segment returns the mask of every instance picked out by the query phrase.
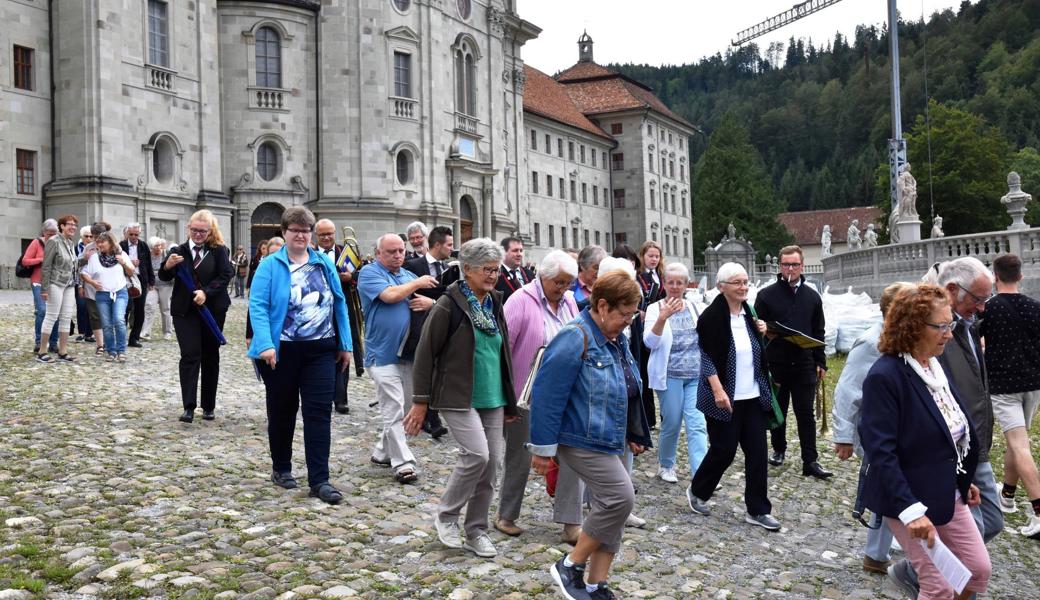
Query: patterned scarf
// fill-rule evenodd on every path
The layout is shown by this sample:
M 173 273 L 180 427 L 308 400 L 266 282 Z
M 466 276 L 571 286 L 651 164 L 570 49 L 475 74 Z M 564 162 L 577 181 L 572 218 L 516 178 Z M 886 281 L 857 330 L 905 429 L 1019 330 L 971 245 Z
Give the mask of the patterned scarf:
M 490 293 L 485 297 L 483 304 L 478 300 L 474 293 L 465 280 L 460 280 L 459 285 L 460 291 L 466 296 L 470 309 L 470 318 L 475 327 L 489 335 L 493 336 L 498 334 L 498 329 L 493 310 L 493 302 Z
M 934 357 L 929 358 L 929 369 L 925 370 L 910 353 L 902 353 L 901 356 L 927 387 L 947 425 L 952 437 L 953 432 L 963 428 L 965 434 L 954 443 L 957 456 L 956 473 L 964 474 L 963 459 L 967 456 L 970 444 L 970 432 L 967 425 L 967 418 L 954 398 L 946 376 L 938 360 Z
M 118 259 L 115 254 L 111 254 L 99 252 L 98 255 L 101 266 L 106 268 L 110 268 L 114 266 L 118 263 Z

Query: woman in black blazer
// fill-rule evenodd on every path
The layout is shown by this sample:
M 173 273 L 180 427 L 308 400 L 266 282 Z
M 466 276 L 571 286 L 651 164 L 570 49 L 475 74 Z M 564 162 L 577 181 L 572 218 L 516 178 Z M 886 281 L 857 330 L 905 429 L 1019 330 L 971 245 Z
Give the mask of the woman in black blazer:
M 946 292 L 935 285 L 922 284 L 899 293 L 888 310 L 878 346 L 883 355 L 870 370 L 863 384 L 862 414 L 859 429 L 865 457 L 863 505 L 885 518 L 921 582 L 919 599 L 961 599 L 986 590 L 991 568 L 988 552 L 968 508 L 980 504 L 980 490 L 971 483 L 979 458 L 979 443 L 973 423 L 936 357 L 941 355 L 955 325 Z M 962 593 L 956 595 L 925 552 L 921 539 L 931 548 L 938 537 L 973 574 Z
M 193 422 L 200 371 L 202 383 L 201 402 L 204 420 L 214 420 L 217 385 L 219 377 L 219 354 L 220 342 L 199 314 L 198 307 L 203 305 L 209 309 L 218 326 L 222 331 L 226 314 L 231 303 L 228 287 L 235 270 L 215 217 L 209 210 L 199 210 L 191 216 L 188 227 L 189 239 L 184 243 L 174 247 L 159 271 L 159 279 L 174 282 L 171 300 L 171 312 L 180 349 L 179 374 L 184 412 L 178 420 L 188 423 Z M 186 261 L 192 272 L 196 290 L 192 292 L 176 274 L 177 266 Z

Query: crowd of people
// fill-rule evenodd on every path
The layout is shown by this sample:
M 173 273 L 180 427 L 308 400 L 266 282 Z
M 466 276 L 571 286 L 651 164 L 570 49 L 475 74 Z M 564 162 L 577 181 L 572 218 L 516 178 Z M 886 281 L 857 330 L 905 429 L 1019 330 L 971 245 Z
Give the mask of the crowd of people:
M 450 432 L 458 456 L 431 523 L 441 544 L 487 558 L 498 555 L 489 528 L 513 537 L 525 534 L 520 512 L 531 471 L 544 478 L 562 538 L 574 549 L 548 568 L 564 598 L 614 599 L 609 573 L 626 528 L 646 525 L 635 513 L 634 457 L 656 446 L 657 478 L 674 485 L 688 468 L 685 497 L 692 514 L 710 517 L 714 495 L 739 446 L 743 452 L 745 522 L 772 532 L 782 529 L 768 496 L 769 467 L 786 461 L 786 416 L 793 407 L 803 475 L 826 481 L 833 475 L 819 463 L 814 398 L 828 367 L 822 344 L 825 324 L 821 296 L 802 274 L 804 256 L 796 245 L 780 249 L 778 278 L 749 303 L 750 275 L 740 263 L 724 263 L 713 276 L 717 294 L 705 309 L 686 298 L 691 274 L 682 262 L 664 263 L 658 243 L 616 247 L 610 257 L 601 246 L 549 251 L 536 267 L 525 263 L 522 239 L 472 239 L 456 248 L 451 228 L 412 223 L 404 232 L 380 235 L 370 261 L 336 243 L 336 224 L 295 206 L 282 215 L 281 235 L 260 243 L 252 259 L 241 246 L 231 253 L 212 213 L 201 209 L 189 219 L 186 242 L 142 241 L 140 224 L 127 223 L 120 241 L 104 221 L 80 229 L 74 215 L 47 221 L 21 260 L 33 273 L 35 360 L 75 362 L 67 342 L 75 330 L 109 361 L 126 362 L 128 350 L 148 341 L 158 312 L 164 339 L 177 336 L 183 423 L 192 423 L 199 403 L 204 421 L 215 419 L 224 320 L 234 297 L 248 297 L 247 352 L 265 389 L 272 484 L 289 490 L 299 487 L 292 468 L 292 444 L 298 412 L 302 415 L 309 495 L 332 505 L 344 499 L 329 477 L 332 412 L 348 413 L 349 366 L 373 380 L 379 427 L 369 459 L 403 485 L 421 481 L 421 462 L 408 440 L 424 432 L 438 441 Z M 1006 253 L 989 268 L 975 258 L 960 258 L 931 267 L 919 283 L 894 283 L 881 296 L 882 321 L 857 340 L 835 390 L 833 449 L 839 460 L 861 457 L 854 516 L 868 528 L 862 568 L 887 576 L 918 598 L 967 598 L 985 591 L 992 568 L 985 545 L 1004 529 L 1004 514 L 1016 512 L 1019 480 L 1033 512 L 1020 534 L 1040 539 L 1040 474 L 1030 452 L 1029 430 L 1040 400 L 1040 303 L 1020 293 L 1021 259 Z M 963 590 L 952 589 L 925 550 L 941 540 L 972 574 Z M 1006 438 L 1002 486 L 998 486 L 989 457 L 995 424 Z M 679 457 L 683 430 L 687 460 Z

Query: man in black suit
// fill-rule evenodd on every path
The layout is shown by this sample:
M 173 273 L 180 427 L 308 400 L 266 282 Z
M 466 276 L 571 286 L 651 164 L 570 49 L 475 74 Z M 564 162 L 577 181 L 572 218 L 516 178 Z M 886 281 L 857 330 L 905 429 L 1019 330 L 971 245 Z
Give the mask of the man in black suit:
M 215 217 L 207 210 L 200 210 L 193 214 L 189 222 L 189 240 L 174 247 L 158 273 L 159 279 L 174 282 L 171 300 L 171 312 L 180 349 L 179 374 L 184 411 L 178 420 L 188 423 L 193 422 L 200 371 L 201 371 L 201 402 L 204 420 L 213 420 L 219 375 L 220 343 L 201 316 L 197 307 L 203 305 L 209 309 L 219 329 L 223 329 L 226 313 L 231 303 L 228 287 L 235 270 Z M 179 264 L 186 261 L 196 284 L 194 292 L 175 274 Z
M 448 270 L 446 262 L 454 250 L 452 229 L 444 226 L 432 228 L 427 237 L 430 248 L 425 254 L 405 261 L 403 267 L 418 276 L 431 275 L 438 279 L 439 285 L 433 288 L 418 290 L 416 294 L 435 301 L 444 293 L 446 286 L 441 283 L 442 277 Z M 415 346 L 418 342 L 429 309 L 420 311 L 413 311 L 410 326 L 409 337 L 406 343 L 406 351 L 414 352 Z M 427 410 L 422 429 L 430 434 L 434 439 L 438 439 L 448 432 L 442 424 L 436 410 Z
M 534 272 L 523 266 L 524 250 L 523 242 L 515 237 L 506 237 L 500 242 L 505 254 L 500 270 L 500 274 L 495 289 L 503 293 L 503 303 L 508 299 L 510 295 L 534 279 Z
M 409 224 L 406 230 L 405 239 L 408 249 L 405 255 L 406 261 L 424 256 L 428 252 L 427 239 L 429 231 L 426 225 L 420 221 L 416 221 Z
M 142 337 L 142 328 L 145 318 L 146 299 L 148 291 L 154 289 L 155 279 L 150 257 L 150 249 L 145 241 L 140 239 L 141 227 L 139 223 L 134 222 L 128 224 L 124 230 L 124 239 L 120 244 L 123 252 L 127 253 L 135 267 L 135 272 L 140 280 L 141 294 L 135 298 L 131 298 L 128 304 L 127 315 L 131 325 L 128 337 L 128 347 L 142 348 L 140 341 Z M 146 340 L 149 332 L 144 332 Z
M 316 249 L 329 257 L 335 266 L 343 251 L 343 247 L 335 243 L 336 227 L 333 221 L 326 219 L 319 219 L 315 225 Z M 334 406 L 337 413 L 342 414 L 349 414 L 349 406 L 348 388 L 349 380 L 349 369 L 337 369 L 336 382 L 336 393 L 334 399 Z M 345 266 L 338 270 L 339 278 L 343 294 L 347 296 L 353 283 L 353 274 Z M 349 315 L 352 322 L 351 332 L 354 349 L 361 349 L 361 341 L 358 337 L 359 327 L 354 326 L 355 319 L 360 317 L 353 314 L 354 308 L 349 301 L 347 305 Z

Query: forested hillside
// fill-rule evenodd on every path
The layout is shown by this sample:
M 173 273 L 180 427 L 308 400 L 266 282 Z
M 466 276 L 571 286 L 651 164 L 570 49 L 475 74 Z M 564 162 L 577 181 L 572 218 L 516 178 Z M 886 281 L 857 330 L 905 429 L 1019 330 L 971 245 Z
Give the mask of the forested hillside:
M 887 157 L 887 139 L 891 136 L 888 30 L 861 25 L 852 40 L 839 35 L 827 40 L 794 40 L 764 48 L 748 44 L 685 66 L 614 65 L 610 67 L 652 87 L 669 106 L 703 129 L 705 136 L 695 136 L 690 143 L 695 162 L 728 112 L 749 130 L 750 141 L 762 157 L 779 209 L 793 211 L 879 204 L 887 193 Z M 929 138 L 936 209 L 942 215 L 943 202 L 997 200 L 1006 171 L 1014 165 L 1022 171 L 1025 190 L 1040 192 L 1040 99 L 1040 0 L 982 0 L 930 16 L 925 24 L 906 2 L 900 27 L 903 124 L 920 190 L 919 208 L 924 216 L 929 212 Z M 980 138 L 985 144 L 987 174 L 961 173 L 957 147 L 977 145 Z M 955 219 L 949 224 L 952 232 L 977 230 L 981 225 Z M 952 186 L 941 199 L 934 185 L 941 177 Z M 969 198 L 955 199 L 947 195 L 971 184 Z M 924 120 L 929 97 L 933 100 L 930 125 Z M 935 135 L 939 117 L 946 119 L 949 127 Z M 970 131 L 959 131 L 954 123 L 968 124 Z M 986 181 L 964 180 L 982 176 Z

